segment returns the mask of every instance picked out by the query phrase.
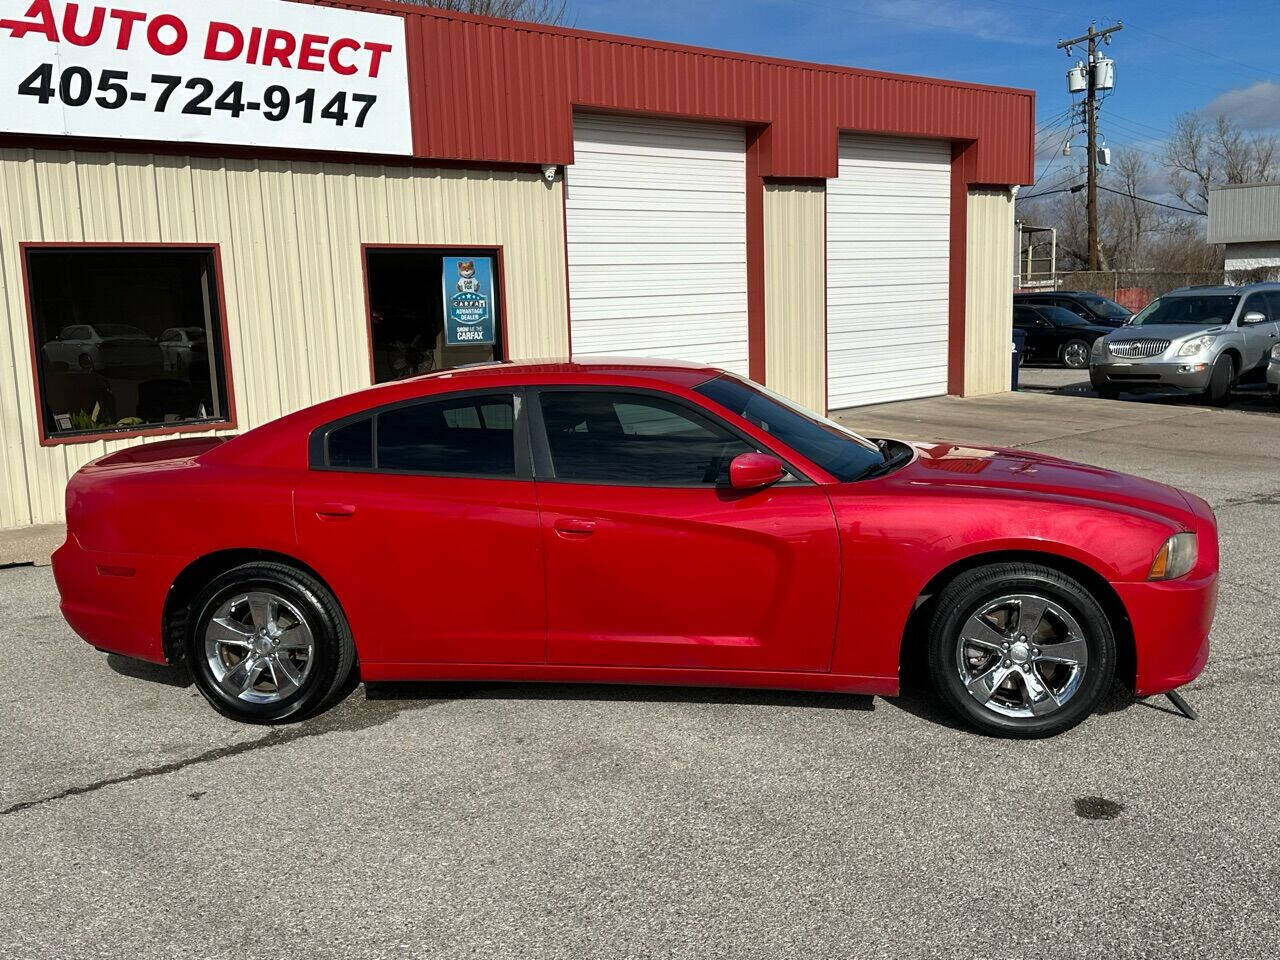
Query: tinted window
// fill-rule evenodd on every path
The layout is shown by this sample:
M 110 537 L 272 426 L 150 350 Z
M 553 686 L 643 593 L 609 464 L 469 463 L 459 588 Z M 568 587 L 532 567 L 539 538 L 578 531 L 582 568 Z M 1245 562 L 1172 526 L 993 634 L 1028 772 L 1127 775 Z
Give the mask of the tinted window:
M 1134 317 L 1132 322 L 1135 326 L 1166 324 L 1180 324 L 1208 326 L 1230 322 L 1240 299 L 1238 295 L 1191 295 L 1187 296 L 1167 296 L 1156 299 Z
M 1056 327 L 1079 327 L 1088 325 L 1089 321 L 1070 311 L 1059 307 L 1049 306 L 1040 307 L 1040 314 Z
M 1090 318 L 1089 310 L 1081 304 L 1071 299 L 1060 298 L 1053 301 L 1053 305 L 1059 308 L 1064 309 L 1081 318 Z
M 1099 295 L 1081 296 L 1080 300 L 1093 312 L 1100 317 L 1112 319 L 1122 319 L 1130 316 L 1130 311 L 1119 304 L 1105 297 Z
M 649 395 L 597 391 L 567 392 L 542 392 L 541 406 L 555 477 L 561 480 L 664 486 L 711 485 L 726 479 L 728 466 L 734 457 L 755 449 L 721 425 L 673 401 Z
M 372 432 L 372 418 L 367 418 L 330 431 L 327 439 L 328 465 L 335 468 L 358 469 L 367 469 L 373 467 Z
M 841 481 L 849 482 L 862 476 L 870 469 L 883 463 L 884 457 L 877 446 L 834 422 L 803 409 L 757 385 L 726 375 L 700 385 L 695 390 L 733 413 L 746 419 L 818 465 Z
M 1270 307 L 1270 314 L 1273 320 L 1280 319 L 1280 291 L 1271 291 L 1266 294 Z
M 1015 306 L 1013 318 L 1015 326 L 1036 326 L 1037 315 L 1035 310 L 1029 307 Z
M 514 429 L 514 402 L 510 394 L 457 397 L 428 401 L 382 411 L 377 417 L 376 467 L 381 470 L 515 478 Z

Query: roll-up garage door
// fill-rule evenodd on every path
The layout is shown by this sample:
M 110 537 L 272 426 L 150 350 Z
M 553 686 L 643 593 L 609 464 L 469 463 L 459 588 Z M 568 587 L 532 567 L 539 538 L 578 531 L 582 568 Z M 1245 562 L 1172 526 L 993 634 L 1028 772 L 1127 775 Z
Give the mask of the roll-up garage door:
M 577 116 L 574 123 L 575 161 L 565 176 L 571 339 L 574 355 L 646 356 L 708 363 L 746 374 L 748 359 L 746 272 L 745 137 L 741 127 L 626 117 Z
M 839 178 L 828 183 L 827 202 L 828 314 L 828 406 L 833 409 L 871 403 L 944 394 L 947 390 L 950 169 L 949 142 L 846 135 L 839 139 Z

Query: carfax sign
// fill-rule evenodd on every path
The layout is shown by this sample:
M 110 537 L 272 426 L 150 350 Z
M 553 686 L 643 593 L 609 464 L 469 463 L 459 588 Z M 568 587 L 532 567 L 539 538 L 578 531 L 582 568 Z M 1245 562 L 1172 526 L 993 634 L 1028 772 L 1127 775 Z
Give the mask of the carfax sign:
M 443 257 L 444 301 L 446 340 L 447 345 L 490 345 L 495 343 L 495 324 L 493 298 L 493 259 L 489 257 Z
M 405 28 L 403 18 L 294 3 L 257 0 L 115 0 L 107 3 L 67 0 L 0 0 L 0 132 L 244 145 L 347 152 L 408 155 L 412 153 Z

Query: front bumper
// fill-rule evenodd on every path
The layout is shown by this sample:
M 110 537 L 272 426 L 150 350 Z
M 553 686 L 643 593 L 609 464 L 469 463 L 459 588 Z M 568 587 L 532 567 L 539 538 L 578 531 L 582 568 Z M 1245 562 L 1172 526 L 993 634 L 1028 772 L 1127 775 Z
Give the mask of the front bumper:
M 1272 392 L 1280 391 L 1280 360 L 1272 359 L 1269 363 L 1266 375 L 1266 380 Z
M 1176 361 L 1141 360 L 1137 361 L 1109 360 L 1090 364 L 1090 380 L 1095 388 L 1102 387 L 1121 390 L 1168 390 L 1173 389 L 1191 392 L 1201 392 L 1207 388 L 1211 379 L 1213 363 L 1194 357 Z
M 179 558 L 144 555 L 104 553 L 85 550 L 71 533 L 65 542 L 52 556 L 52 568 L 61 599 L 60 608 L 66 621 L 81 638 L 98 649 L 158 663 L 166 662 L 162 632 L 163 611 L 168 589 L 183 566 Z
M 1140 697 L 1160 694 L 1179 687 L 1195 679 L 1205 667 L 1209 653 L 1209 635 L 1216 607 L 1218 588 L 1217 570 L 1198 578 L 1164 582 L 1114 583 L 1129 616 L 1135 641 L 1136 657 L 1135 693 Z

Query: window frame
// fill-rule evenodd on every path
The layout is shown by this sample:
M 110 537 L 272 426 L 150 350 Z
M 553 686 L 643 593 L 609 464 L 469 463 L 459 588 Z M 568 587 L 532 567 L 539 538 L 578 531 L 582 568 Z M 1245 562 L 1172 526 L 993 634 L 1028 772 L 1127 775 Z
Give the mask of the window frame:
M 535 478 L 540 482 L 605 487 L 620 487 L 650 489 L 694 489 L 714 492 L 729 489 L 725 483 L 655 484 L 641 481 L 577 479 L 564 479 L 556 476 L 541 406 L 541 396 L 545 393 L 580 393 L 589 392 L 653 397 L 668 402 L 717 425 L 755 450 L 777 458 L 783 465 L 785 476 L 779 483 L 787 486 L 814 485 L 815 481 L 807 474 L 795 466 L 790 456 L 779 452 L 776 446 L 764 444 L 727 419 L 718 411 L 695 402 L 680 394 L 653 388 L 619 384 L 577 384 L 565 383 L 526 387 L 526 401 L 524 409 L 528 425 Z
M 308 470 L 316 472 L 502 481 L 511 482 L 534 480 L 531 453 L 526 388 L 519 386 L 496 386 L 426 394 L 365 409 L 326 423 L 312 430 L 308 440 Z M 513 439 L 515 476 L 496 476 L 489 474 L 384 469 L 377 465 L 378 426 L 377 419 L 382 413 L 426 403 L 442 402 L 476 396 L 492 396 L 496 394 L 511 394 L 514 404 Z M 331 466 L 328 462 L 328 437 L 335 431 L 366 418 L 371 420 L 371 467 Z
M 376 378 L 372 297 L 369 273 L 369 252 L 420 251 L 434 251 L 446 256 L 453 254 L 464 255 L 468 253 L 494 257 L 496 270 L 495 285 L 498 303 L 495 318 L 495 328 L 497 341 L 494 362 L 504 362 L 510 359 L 508 341 L 507 308 L 507 292 L 505 278 L 504 245 L 461 244 L 369 243 L 361 243 L 360 250 L 366 325 L 366 339 L 368 354 L 369 386 L 382 385 Z M 382 381 L 388 383 L 397 381 Z
M 220 243 L 182 242 L 67 242 L 42 241 L 18 243 L 24 304 L 27 316 L 28 351 L 31 363 L 39 444 L 45 447 L 94 442 L 229 431 L 238 430 L 238 418 L 228 333 L 228 321 Z M 215 277 L 210 291 L 218 317 L 218 352 L 222 361 L 226 411 L 224 418 L 179 424 L 161 424 L 63 435 L 49 432 L 44 415 L 44 393 L 41 370 L 39 336 L 36 328 L 34 298 L 29 265 L 29 252 L 60 250 L 72 252 L 113 251 L 125 250 L 166 252 L 173 251 L 203 252 L 211 256 Z

